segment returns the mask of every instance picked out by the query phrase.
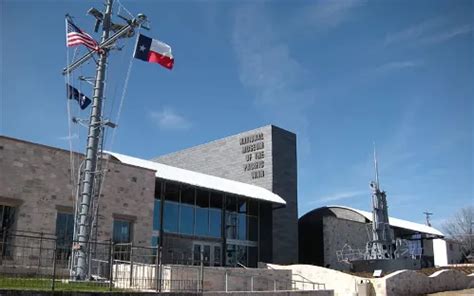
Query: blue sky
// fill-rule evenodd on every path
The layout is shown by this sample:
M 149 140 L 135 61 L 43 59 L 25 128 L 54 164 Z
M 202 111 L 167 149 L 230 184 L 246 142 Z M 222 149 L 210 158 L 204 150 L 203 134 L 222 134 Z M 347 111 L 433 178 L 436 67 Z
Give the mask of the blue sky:
M 176 66 L 172 71 L 136 60 L 132 62 L 129 83 L 119 119 L 117 115 L 134 39 L 120 42 L 123 50 L 112 53 L 108 77 L 106 114 L 120 125 L 115 134 L 108 133 L 107 149 L 143 158 L 149 158 L 269 124 L 274 124 L 296 133 L 298 137 L 299 215 L 321 205 L 336 204 L 370 210 L 369 182 L 373 178 L 372 149 L 375 140 L 379 157 L 381 186 L 388 194 L 390 215 L 418 222 L 424 222 L 423 210 L 434 212 L 433 223 L 438 226 L 463 206 L 474 203 L 473 187 L 474 9 L 471 1 L 121 1 L 131 13 L 143 12 L 149 16 L 152 30 L 143 34 L 165 41 L 172 46 Z M 64 13 L 72 14 L 77 25 L 92 34 L 93 21 L 85 12 L 92 6 L 102 9 L 102 1 L 20 1 L 2 0 L 1 5 L 1 134 L 69 149 L 68 111 L 63 78 L 60 72 L 74 52 L 65 48 Z M 71 126 L 73 150 L 84 151 L 85 129 L 79 126 Z M 87 94 L 91 87 L 75 80 L 79 75 L 94 76 L 91 63 L 70 77 Z M 71 115 L 87 118 L 89 114 L 71 103 Z M 83 48 L 75 54 L 84 54 Z

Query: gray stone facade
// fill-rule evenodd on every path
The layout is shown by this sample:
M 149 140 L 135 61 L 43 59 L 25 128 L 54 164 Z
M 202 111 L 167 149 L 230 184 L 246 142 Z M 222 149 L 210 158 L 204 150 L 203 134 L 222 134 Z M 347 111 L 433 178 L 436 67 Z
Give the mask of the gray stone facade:
M 286 202 L 286 207 L 272 210 L 272 240 L 271 261 L 280 264 L 296 263 L 298 259 L 298 229 L 297 198 L 297 168 L 296 135 L 290 132 L 274 126 L 271 125 L 248 131 L 166 155 L 155 158 L 154 161 L 207 174 L 260 186 L 280 195 Z
M 0 204 L 16 207 L 14 230 L 50 234 L 55 234 L 57 212 L 66 212 L 71 213 L 74 206 L 73 192 L 70 174 L 70 155 L 69 151 L 0 136 Z M 112 239 L 113 219 L 127 219 L 133 223 L 133 242 L 140 245 L 150 245 L 151 241 L 155 178 L 154 171 L 110 161 L 108 165 L 108 172 L 105 179 L 100 203 L 101 207 L 99 219 L 98 240 L 105 240 Z M 72 154 L 77 166 L 82 157 L 80 154 Z
M 327 266 L 333 269 L 342 270 L 349 270 L 351 266 L 346 263 L 338 261 L 335 251 L 342 250 L 346 244 L 352 248 L 355 249 L 365 250 L 366 242 L 369 240 L 367 224 L 363 223 L 346 220 L 335 217 L 323 217 L 324 259 L 325 266 Z

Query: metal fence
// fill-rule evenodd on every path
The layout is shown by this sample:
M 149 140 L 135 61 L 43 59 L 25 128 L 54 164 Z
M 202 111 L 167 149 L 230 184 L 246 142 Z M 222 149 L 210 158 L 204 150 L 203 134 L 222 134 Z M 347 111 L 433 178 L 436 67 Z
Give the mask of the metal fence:
M 175 280 L 163 276 L 163 268 L 159 261 L 159 249 L 155 247 L 136 246 L 130 243 L 115 243 L 111 241 L 91 241 L 88 246 L 89 262 L 89 278 L 84 281 L 73 280 L 71 275 L 72 249 L 76 242 L 72 241 L 63 241 L 50 234 L 26 232 L 17 232 L 13 233 L 3 233 L 0 239 L 0 288 L 22 289 L 59 290 L 110 291 L 115 290 L 168 291 L 199 292 L 203 288 L 199 278 L 180 278 Z
M 90 257 L 88 269 L 89 278 L 83 281 L 74 280 L 71 272 L 72 258 L 72 249 L 76 242 L 62 240 L 51 234 L 24 232 L 4 233 L 0 238 L 0 289 L 66 290 L 75 291 L 140 291 L 163 292 L 244 291 L 311 290 L 325 289 L 324 285 L 312 282 L 302 276 L 296 279 L 284 271 L 225 267 L 204 267 L 206 260 L 201 252 L 201 261 L 187 261 L 180 264 L 161 264 L 161 250 L 157 247 L 136 246 L 131 243 L 114 243 L 110 241 L 93 241 L 87 247 L 87 253 Z

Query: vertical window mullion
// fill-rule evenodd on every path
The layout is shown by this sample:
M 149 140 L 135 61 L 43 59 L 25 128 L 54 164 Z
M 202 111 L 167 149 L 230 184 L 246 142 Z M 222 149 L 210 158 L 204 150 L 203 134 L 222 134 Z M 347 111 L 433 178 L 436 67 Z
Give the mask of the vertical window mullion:
M 178 233 L 181 233 L 181 216 L 182 204 L 181 195 L 182 191 L 182 187 L 180 184 L 179 188 L 178 197 L 178 219 L 177 224 L 178 222 L 178 229 L 177 227 Z
M 209 190 L 208 195 L 207 212 L 207 216 L 208 230 L 207 235 L 209 236 L 211 231 L 210 230 L 210 199 L 211 193 Z
M 197 231 L 196 227 L 197 211 L 197 190 L 198 189 L 194 188 L 194 207 L 193 212 L 194 210 L 193 225 L 193 234 L 196 235 Z

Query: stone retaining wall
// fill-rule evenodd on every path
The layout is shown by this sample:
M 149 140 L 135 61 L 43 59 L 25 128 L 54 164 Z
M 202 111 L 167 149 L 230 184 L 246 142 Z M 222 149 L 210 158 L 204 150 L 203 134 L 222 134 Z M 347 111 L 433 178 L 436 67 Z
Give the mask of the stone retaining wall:
M 369 295 L 386 296 L 420 295 L 444 291 L 451 291 L 465 289 L 474 287 L 474 274 L 467 275 L 457 270 L 441 270 L 429 276 L 423 274 L 412 270 L 402 270 L 391 273 L 382 278 L 367 278 L 359 277 L 338 271 L 318 266 L 308 265 L 288 265 L 288 266 L 269 264 L 270 268 L 291 270 L 293 274 L 293 279 L 298 279 L 298 275 L 303 276 L 309 280 L 325 284 L 327 290 L 334 290 L 334 295 L 339 296 L 348 296 L 358 295 L 358 284 L 363 283 L 370 282 Z

